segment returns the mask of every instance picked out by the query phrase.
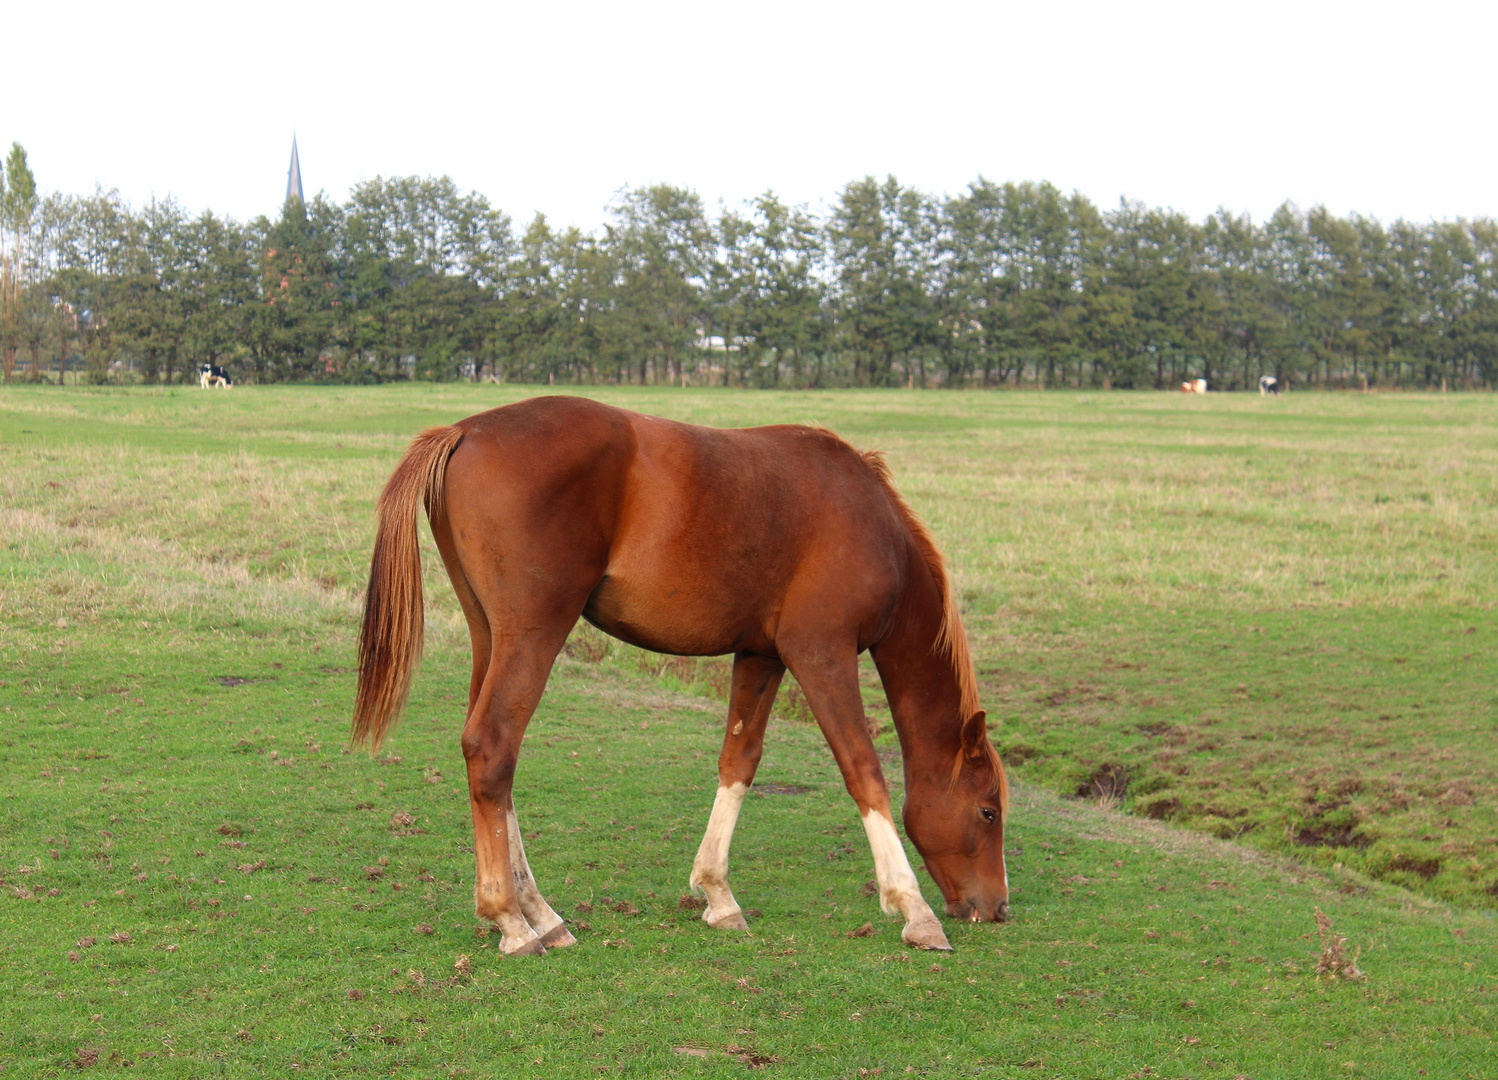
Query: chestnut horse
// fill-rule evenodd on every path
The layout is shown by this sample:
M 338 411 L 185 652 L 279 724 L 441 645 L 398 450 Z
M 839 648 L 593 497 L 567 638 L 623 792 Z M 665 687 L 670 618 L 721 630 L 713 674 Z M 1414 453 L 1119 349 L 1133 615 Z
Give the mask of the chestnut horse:
M 468 623 L 474 650 L 467 719 L 462 734 L 475 836 L 477 913 L 500 927 L 507 954 L 539 954 L 575 940 L 540 894 L 525 859 L 511 787 L 524 732 L 555 659 L 579 617 L 623 641 L 664 654 L 734 656 L 726 731 L 719 760 L 719 787 L 689 883 L 708 898 L 703 918 L 713 928 L 747 928 L 727 881 L 728 848 L 739 810 L 759 763 L 772 702 L 787 667 L 799 683 L 860 813 L 872 849 L 883 911 L 904 915 L 903 940 L 914 946 L 950 949 L 941 925 L 922 895 L 892 820 L 887 786 L 864 717 L 857 667 L 860 652 L 872 651 L 902 746 L 906 788 L 904 826 L 945 898 L 947 915 L 978 921 L 1007 920 L 1009 895 L 1002 843 L 1009 792 L 1002 765 L 987 736 L 968 645 L 941 556 L 876 455 L 860 453 L 826 430 L 796 426 L 719 430 L 648 417 L 578 397 L 544 397 L 502 407 L 418 435 L 382 492 L 362 634 L 353 738 L 377 748 L 405 702 L 423 639 L 423 606 L 416 515 L 421 504 Z

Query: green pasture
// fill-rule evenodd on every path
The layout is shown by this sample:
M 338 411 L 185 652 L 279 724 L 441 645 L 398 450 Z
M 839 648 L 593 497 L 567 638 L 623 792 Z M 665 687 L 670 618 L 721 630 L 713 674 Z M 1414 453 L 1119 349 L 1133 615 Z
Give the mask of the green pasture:
M 152 1075 L 676 1075 L 1110 1077 L 1491 1076 L 1498 1000 L 1498 690 L 1493 659 L 1498 503 L 1498 400 L 1489 395 L 1229 395 L 591 390 L 595 397 L 708 425 L 816 422 L 887 454 L 900 485 L 947 551 L 973 640 L 992 734 L 1017 782 L 1008 840 L 1015 920 L 1003 926 L 946 923 L 954 954 L 912 953 L 864 887 L 873 870 L 855 810 L 791 685 L 732 849 L 731 880 L 753 926 L 748 935 L 712 932 L 679 903 L 714 790 L 726 663 L 653 657 L 581 629 L 558 664 L 523 754 L 516 796 L 534 872 L 581 942 L 533 961 L 502 958 L 471 912 L 472 853 L 458 736 L 466 694 L 466 631 L 430 550 L 428 655 L 407 716 L 379 757 L 345 752 L 359 603 L 378 488 L 413 432 L 539 390 L 453 386 L 106 390 L 12 387 L 0 393 L 0 1063 L 7 1077 L 144 1068 Z M 1319 907 L 1367 978 L 1353 982 L 1317 973 Z M 899 800 L 897 752 L 871 670 L 866 694 Z

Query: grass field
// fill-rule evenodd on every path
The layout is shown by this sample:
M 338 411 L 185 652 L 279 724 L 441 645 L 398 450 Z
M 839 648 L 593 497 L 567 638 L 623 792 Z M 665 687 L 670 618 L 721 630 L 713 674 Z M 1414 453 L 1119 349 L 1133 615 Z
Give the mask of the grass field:
M 912 954 L 863 888 L 873 872 L 853 807 L 794 693 L 788 693 L 733 848 L 734 891 L 758 916 L 749 935 L 713 934 L 678 903 L 714 789 L 724 663 L 659 659 L 582 632 L 559 664 L 522 756 L 517 801 L 540 885 L 576 923 L 581 946 L 534 961 L 505 960 L 474 926 L 469 826 L 457 738 L 466 690 L 466 634 L 436 559 L 429 557 L 430 649 L 406 719 L 380 758 L 344 753 L 358 606 L 378 488 L 413 431 L 529 394 L 511 387 L 102 391 L 21 387 L 0 393 L 0 920 L 0 1067 L 19 1077 L 132 1066 L 163 1075 L 714 1075 L 760 1066 L 784 1076 L 1263 1077 L 1489 1076 L 1498 1003 L 1498 700 L 1493 655 L 1498 489 L 1498 400 L 1482 395 L 1392 397 L 598 391 L 597 396 L 644 411 L 711 424 L 819 422 L 888 455 L 900 484 L 948 552 L 974 642 L 994 737 L 1020 783 L 1009 839 L 1016 920 L 1002 927 L 948 924 L 954 955 Z M 1362 983 L 1317 976 L 1316 907 L 1361 953 Z

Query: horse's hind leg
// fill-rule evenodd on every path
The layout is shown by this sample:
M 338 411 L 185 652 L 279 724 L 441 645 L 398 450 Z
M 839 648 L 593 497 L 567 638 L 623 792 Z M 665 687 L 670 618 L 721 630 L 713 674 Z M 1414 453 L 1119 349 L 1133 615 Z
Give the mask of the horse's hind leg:
M 451 530 L 445 519 L 438 519 L 433 531 L 456 595 L 465 614 L 470 633 L 473 655 L 469 699 L 469 716 L 473 715 L 487 676 L 493 651 L 493 635 L 488 618 L 465 574 L 453 544 Z M 512 794 L 506 807 L 505 817 L 510 867 L 521 911 L 526 922 L 546 948 L 565 947 L 577 942 L 540 893 L 526 860 Z M 475 809 L 476 836 L 479 813 Z
M 901 913 L 907 921 L 901 935 L 906 944 L 927 949 L 950 950 L 949 943 L 934 913 L 922 895 L 891 816 L 887 783 L 866 724 L 857 674 L 856 649 L 836 650 L 823 642 L 811 648 L 789 650 L 785 656 L 805 695 L 860 813 L 872 849 L 882 909 L 887 914 Z
M 786 666 L 780 660 L 739 653 L 734 662 L 727 729 L 719 759 L 719 784 L 706 833 L 697 853 L 690 879 L 690 887 L 705 894 L 709 903 L 702 917 L 712 927 L 723 929 L 747 929 L 747 923 L 726 881 L 729 848 L 738 813 L 761 758 L 766 722 Z
M 512 794 L 506 816 L 511 868 L 520 906 L 526 921 L 546 948 L 564 947 L 576 944 L 576 939 L 566 928 L 562 919 L 549 905 L 538 889 L 525 857 L 522 836 L 518 823 Z
M 475 907 L 479 916 L 499 926 L 503 935 L 501 947 L 509 955 L 538 955 L 546 951 L 540 935 L 528 920 L 521 896 L 534 888 L 527 868 L 523 885 L 517 870 L 525 864 L 512 804 L 513 780 L 524 731 L 544 690 L 549 669 L 566 636 L 566 628 L 532 625 L 533 632 L 495 647 L 475 703 L 464 728 L 461 743 L 466 760 L 476 855 Z M 531 903 L 532 912 L 541 917 L 541 909 Z

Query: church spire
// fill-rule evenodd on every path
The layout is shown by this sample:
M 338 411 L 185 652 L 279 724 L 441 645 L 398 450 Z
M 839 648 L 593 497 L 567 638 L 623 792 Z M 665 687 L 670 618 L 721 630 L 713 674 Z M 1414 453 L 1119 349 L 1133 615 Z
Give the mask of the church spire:
M 286 196 L 288 200 L 293 197 L 305 203 L 296 138 L 294 133 L 288 177 Z

